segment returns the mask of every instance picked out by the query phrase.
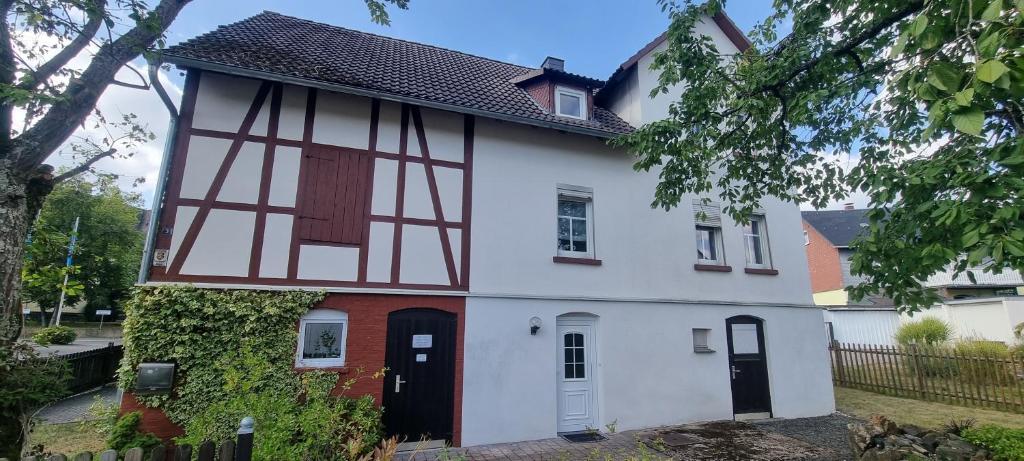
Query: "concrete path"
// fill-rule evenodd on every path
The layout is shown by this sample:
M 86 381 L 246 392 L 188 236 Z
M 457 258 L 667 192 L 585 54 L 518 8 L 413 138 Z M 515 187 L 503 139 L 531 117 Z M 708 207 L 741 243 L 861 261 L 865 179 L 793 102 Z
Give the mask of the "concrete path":
M 835 461 L 853 459 L 844 443 L 846 427 L 851 418 L 838 414 L 824 417 L 787 420 L 769 420 L 752 424 L 729 421 L 702 423 L 605 434 L 607 440 L 590 443 L 572 443 L 560 438 L 428 451 L 401 454 L 397 459 L 413 461 L 446 461 L 451 460 L 484 461 L 510 460 L 519 461 L 537 461 L 676 460 L 680 461 L 713 460 L 757 460 L 761 461 L 794 460 Z
M 37 413 L 36 417 L 48 424 L 58 424 L 82 421 L 93 419 L 93 416 L 88 412 L 98 396 L 105 404 L 118 404 L 119 393 L 115 385 L 111 384 L 96 390 L 67 398 L 53 403 Z

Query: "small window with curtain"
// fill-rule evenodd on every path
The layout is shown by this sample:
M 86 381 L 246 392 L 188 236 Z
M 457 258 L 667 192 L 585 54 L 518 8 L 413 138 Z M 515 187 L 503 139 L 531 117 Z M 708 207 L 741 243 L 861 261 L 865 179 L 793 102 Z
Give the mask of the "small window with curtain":
M 574 186 L 559 186 L 558 190 L 557 211 L 557 251 L 559 256 L 582 258 L 594 258 L 593 231 L 593 194 L 591 189 Z
M 743 230 L 746 252 L 746 266 L 752 268 L 771 268 L 770 254 L 768 247 L 765 219 L 764 215 L 756 215 L 751 217 L 749 222 L 743 226 Z
M 346 313 L 331 309 L 312 309 L 300 319 L 298 344 L 295 367 L 340 367 L 345 365 L 345 351 L 347 336 L 348 317 Z
M 720 210 L 717 204 L 705 203 L 701 200 L 694 200 L 693 209 L 696 226 L 696 245 L 698 264 L 707 265 L 725 265 L 723 250 Z

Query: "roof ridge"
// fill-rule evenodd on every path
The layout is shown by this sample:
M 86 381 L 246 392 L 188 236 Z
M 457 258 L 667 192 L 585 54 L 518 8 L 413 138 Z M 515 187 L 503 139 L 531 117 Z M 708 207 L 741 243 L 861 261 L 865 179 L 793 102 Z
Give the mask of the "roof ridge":
M 538 70 L 540 67 L 531 67 L 499 60 L 492 58 L 430 44 L 369 32 L 303 18 L 280 13 L 269 10 L 265 10 L 261 13 L 242 20 L 235 23 L 247 21 L 258 16 L 271 15 L 298 21 L 342 30 L 371 36 L 410 44 L 458 54 L 510 66 L 521 68 L 525 70 Z

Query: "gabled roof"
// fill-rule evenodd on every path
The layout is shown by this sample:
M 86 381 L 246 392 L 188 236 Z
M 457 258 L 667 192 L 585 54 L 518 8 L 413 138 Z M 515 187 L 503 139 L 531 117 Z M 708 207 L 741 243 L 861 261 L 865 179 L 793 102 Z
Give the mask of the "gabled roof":
M 598 94 L 598 101 L 603 100 L 601 96 L 607 92 L 603 91 L 606 88 L 610 89 L 617 85 L 625 76 L 627 72 L 636 66 L 641 58 L 649 53 L 666 41 L 668 36 L 668 31 L 665 31 L 631 56 L 618 67 L 609 78 L 605 86 Z M 723 11 L 719 11 L 712 16 L 713 21 L 740 52 L 747 51 L 752 45 L 749 39 L 728 16 Z
M 854 210 L 837 210 L 805 211 L 801 212 L 803 220 L 816 229 L 837 248 L 844 248 L 849 247 L 850 242 L 866 230 L 869 220 L 866 214 L 868 210 L 864 209 L 856 209 Z
M 269 12 L 265 12 L 239 22 L 224 26 L 164 50 L 164 61 L 182 66 L 275 80 L 417 104 L 425 106 L 603 137 L 613 137 L 633 131 L 630 125 L 608 110 L 596 106 L 591 120 L 581 120 L 553 115 L 540 108 L 524 90 L 516 86 L 512 81 L 538 69 L 511 64 L 437 47 L 343 28 Z

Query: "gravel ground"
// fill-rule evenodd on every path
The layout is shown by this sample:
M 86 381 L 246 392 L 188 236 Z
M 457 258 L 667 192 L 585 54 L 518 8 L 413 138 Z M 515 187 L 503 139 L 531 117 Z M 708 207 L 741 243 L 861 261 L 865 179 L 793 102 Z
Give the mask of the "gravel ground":
M 753 423 L 758 427 L 764 430 L 777 433 L 803 441 L 816 446 L 827 448 L 837 454 L 832 460 L 843 460 L 854 459 L 849 449 L 846 437 L 848 424 L 852 422 L 859 422 L 859 419 L 836 413 L 832 415 L 808 418 L 767 420 Z

